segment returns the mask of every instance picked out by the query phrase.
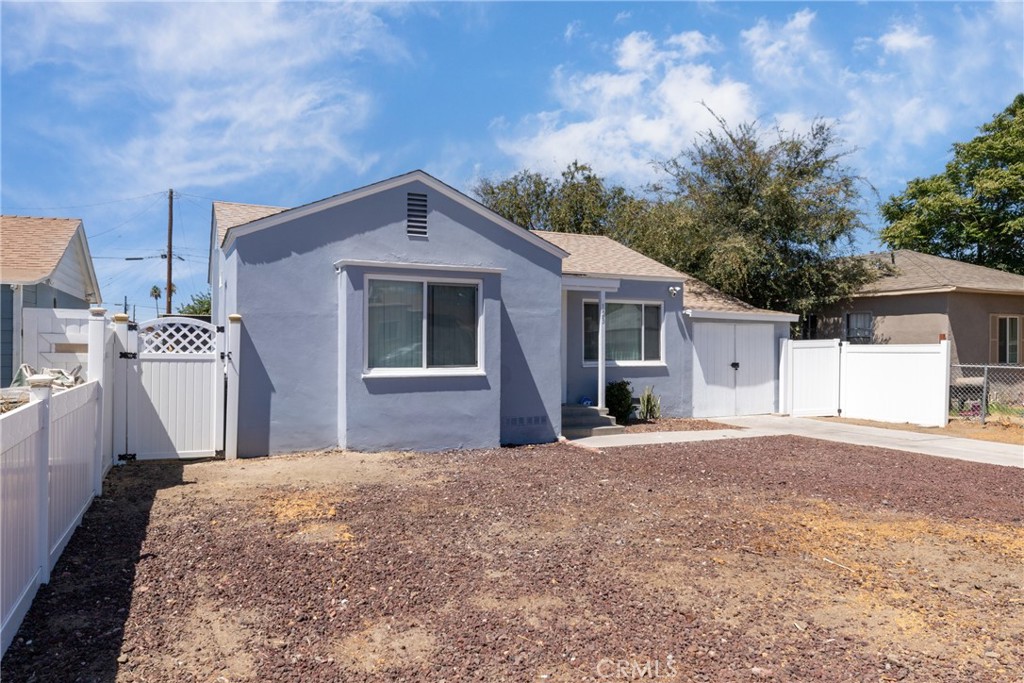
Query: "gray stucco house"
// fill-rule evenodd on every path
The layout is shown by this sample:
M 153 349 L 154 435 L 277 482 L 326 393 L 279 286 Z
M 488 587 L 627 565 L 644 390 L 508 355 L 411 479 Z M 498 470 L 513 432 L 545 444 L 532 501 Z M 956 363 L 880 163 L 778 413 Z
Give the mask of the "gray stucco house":
M 711 312 L 686 306 L 686 277 L 607 238 L 528 231 L 420 170 L 407 174 L 295 208 L 215 202 L 212 210 L 210 275 L 214 323 L 225 326 L 228 314 L 240 313 L 238 453 L 245 456 L 337 446 L 359 450 L 467 448 L 554 441 L 561 432 L 562 406 L 586 396 L 599 403 L 605 381 L 628 378 L 636 392 L 653 385 L 666 415 L 688 416 L 694 413 L 694 316 L 713 315 L 734 334 L 737 320 L 767 321 L 766 358 L 775 359 L 776 335 L 793 316 L 755 310 Z M 729 366 L 728 380 L 735 390 L 737 373 Z M 774 394 L 759 412 L 772 411 Z
M 21 363 L 23 339 L 23 310 L 33 308 L 51 308 L 86 309 L 102 300 L 82 220 L 74 219 L 0 215 L 0 386 L 9 387 L 14 372 Z

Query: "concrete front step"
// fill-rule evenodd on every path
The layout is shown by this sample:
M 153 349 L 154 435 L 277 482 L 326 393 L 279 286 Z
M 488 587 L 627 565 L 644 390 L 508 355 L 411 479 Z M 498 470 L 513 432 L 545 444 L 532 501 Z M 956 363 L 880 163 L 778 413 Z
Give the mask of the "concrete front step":
M 569 440 L 585 438 L 593 436 L 600 436 L 615 435 L 624 433 L 624 427 L 617 425 L 603 425 L 605 426 L 582 427 L 562 427 L 562 436 Z
M 617 425 L 613 417 L 609 415 L 607 409 L 599 409 L 595 407 L 571 404 L 562 406 L 562 435 L 568 439 L 589 437 L 590 436 L 619 434 L 624 432 L 623 428 Z

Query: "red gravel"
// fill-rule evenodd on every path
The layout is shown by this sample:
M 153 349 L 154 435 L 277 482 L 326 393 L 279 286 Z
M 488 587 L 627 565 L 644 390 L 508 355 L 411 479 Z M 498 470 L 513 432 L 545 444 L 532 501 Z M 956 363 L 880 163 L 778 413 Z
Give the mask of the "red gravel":
M 677 681 L 964 681 L 1019 681 L 1024 665 L 1024 616 L 1019 588 L 1024 547 L 1024 471 L 791 437 L 776 437 L 590 451 L 565 445 L 404 456 L 314 455 L 237 463 L 134 464 L 112 472 L 105 496 L 90 510 L 2 663 L 4 681 L 68 681 L 625 680 L 647 675 Z

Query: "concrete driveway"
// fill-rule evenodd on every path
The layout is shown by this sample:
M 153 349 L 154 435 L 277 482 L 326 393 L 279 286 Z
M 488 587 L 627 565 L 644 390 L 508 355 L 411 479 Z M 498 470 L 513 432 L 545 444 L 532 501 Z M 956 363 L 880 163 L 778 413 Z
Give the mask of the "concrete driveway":
M 653 432 L 590 437 L 573 441 L 577 444 L 600 448 L 636 445 L 786 435 L 792 435 L 850 444 L 879 447 L 982 463 L 1024 468 L 1024 446 L 856 425 L 777 415 L 762 415 L 731 418 L 717 418 L 715 421 L 743 428 L 740 430 L 723 430 L 676 432 Z

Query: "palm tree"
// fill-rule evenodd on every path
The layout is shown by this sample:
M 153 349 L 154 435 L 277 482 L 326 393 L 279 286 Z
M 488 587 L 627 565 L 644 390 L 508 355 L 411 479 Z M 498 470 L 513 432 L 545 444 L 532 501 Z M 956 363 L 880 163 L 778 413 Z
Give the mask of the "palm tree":
M 159 315 L 159 307 L 158 303 L 161 296 L 161 290 L 158 285 L 154 285 L 150 291 L 150 295 L 153 299 L 154 297 L 157 318 Z

